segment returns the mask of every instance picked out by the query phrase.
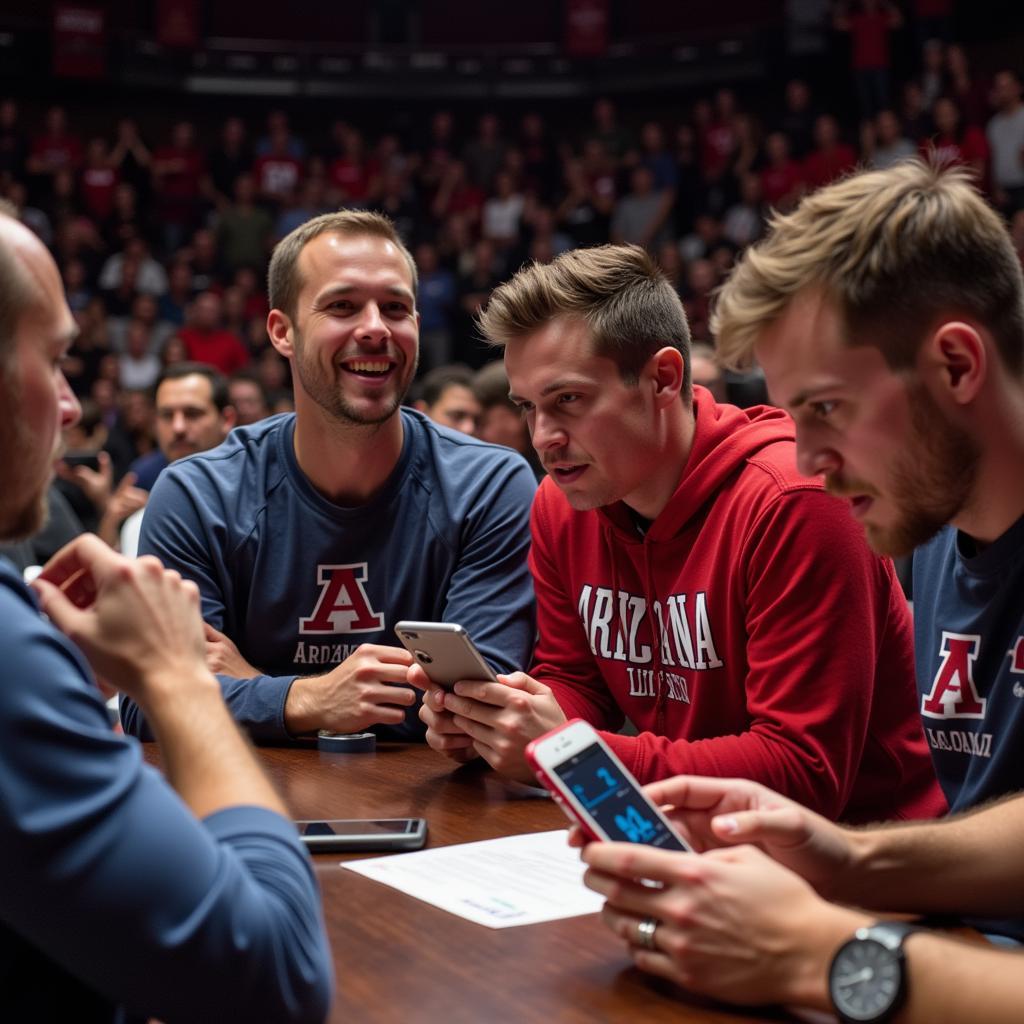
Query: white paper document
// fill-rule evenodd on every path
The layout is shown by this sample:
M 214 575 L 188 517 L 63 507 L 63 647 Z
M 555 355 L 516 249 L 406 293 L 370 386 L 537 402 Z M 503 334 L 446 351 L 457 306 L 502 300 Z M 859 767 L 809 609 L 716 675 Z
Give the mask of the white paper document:
M 493 929 L 537 923 L 599 912 L 604 898 L 584 887 L 582 878 L 585 868 L 576 849 L 568 848 L 564 830 L 514 836 L 346 863 L 342 866 L 445 910 Z

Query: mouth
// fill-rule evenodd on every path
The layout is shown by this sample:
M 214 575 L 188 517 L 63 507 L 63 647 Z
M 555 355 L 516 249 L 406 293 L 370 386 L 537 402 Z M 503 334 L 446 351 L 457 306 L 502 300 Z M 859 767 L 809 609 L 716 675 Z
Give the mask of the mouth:
M 347 374 L 368 382 L 381 382 L 386 380 L 391 376 L 397 365 L 395 361 L 389 358 L 362 358 L 358 359 L 349 359 L 340 363 L 340 369 Z
M 575 465 L 549 466 L 548 470 L 557 483 L 562 484 L 570 484 L 578 480 L 588 467 L 587 465 L 573 464 Z

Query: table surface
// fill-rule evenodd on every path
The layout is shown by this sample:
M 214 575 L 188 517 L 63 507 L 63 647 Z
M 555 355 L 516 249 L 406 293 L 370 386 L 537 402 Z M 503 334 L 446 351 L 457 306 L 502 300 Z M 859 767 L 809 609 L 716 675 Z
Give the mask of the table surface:
M 688 995 L 633 968 L 623 946 L 593 915 L 506 929 L 489 929 L 448 913 L 343 868 L 340 862 L 360 858 L 332 853 L 314 855 L 336 969 L 336 996 L 329 1021 L 362 1024 L 442 1021 L 448 1024 L 552 1023 L 629 1021 L 716 1024 L 792 1019 L 776 1011 L 733 1010 Z M 565 827 L 565 819 L 552 801 L 536 796 L 530 788 L 508 783 L 476 764 L 456 768 L 424 745 L 381 745 L 372 754 L 326 754 L 311 748 L 259 748 L 259 756 L 296 819 L 423 817 L 428 821 L 428 848 Z M 146 744 L 148 761 L 160 763 L 155 744 Z

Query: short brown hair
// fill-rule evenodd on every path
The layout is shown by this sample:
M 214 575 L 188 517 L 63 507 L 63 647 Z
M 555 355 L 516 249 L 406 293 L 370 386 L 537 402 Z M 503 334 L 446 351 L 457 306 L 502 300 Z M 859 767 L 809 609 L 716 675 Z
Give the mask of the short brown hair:
M 283 312 L 294 320 L 298 296 L 303 284 L 298 268 L 299 257 L 307 244 L 315 238 L 327 232 L 350 236 L 373 236 L 382 238 L 394 244 L 404 256 L 409 266 L 414 299 L 418 290 L 418 275 L 413 257 L 401 239 L 393 222 L 384 215 L 368 211 L 343 210 L 314 217 L 293 230 L 275 246 L 268 269 L 268 289 L 270 306 Z
M 639 378 L 639 371 L 655 352 L 668 345 L 676 348 L 684 355 L 684 399 L 690 399 L 690 334 L 680 297 L 645 250 L 636 245 L 604 245 L 566 252 L 547 264 L 534 263 L 520 270 L 512 279 L 495 289 L 479 318 L 480 329 L 493 344 L 501 346 L 540 328 L 553 319 L 563 317 L 580 319 L 590 328 L 595 352 L 616 362 L 623 380 L 633 385 Z
M 780 317 L 798 291 L 819 286 L 838 309 L 847 345 L 875 344 L 894 371 L 913 366 L 921 343 L 937 315 L 951 312 L 971 317 L 991 331 L 1003 361 L 1015 375 L 1024 368 L 1024 276 L 1003 220 L 980 196 L 965 168 L 944 168 L 912 159 L 885 170 L 858 173 L 808 196 L 792 214 L 774 217 L 767 238 L 748 249 L 718 294 L 712 322 L 720 358 L 727 367 L 744 368 L 751 364 L 753 347 L 762 330 Z

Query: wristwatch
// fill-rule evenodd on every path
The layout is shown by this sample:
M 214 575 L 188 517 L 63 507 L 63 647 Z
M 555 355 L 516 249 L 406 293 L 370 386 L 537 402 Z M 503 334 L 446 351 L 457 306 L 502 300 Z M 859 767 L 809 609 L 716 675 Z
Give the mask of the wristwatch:
M 887 921 L 858 929 L 852 938 L 841 946 L 833 958 L 829 971 L 829 993 L 835 1012 L 843 1024 L 884 1024 L 896 1014 L 906 997 L 907 984 L 904 960 L 903 944 L 907 936 L 920 928 L 912 923 Z

